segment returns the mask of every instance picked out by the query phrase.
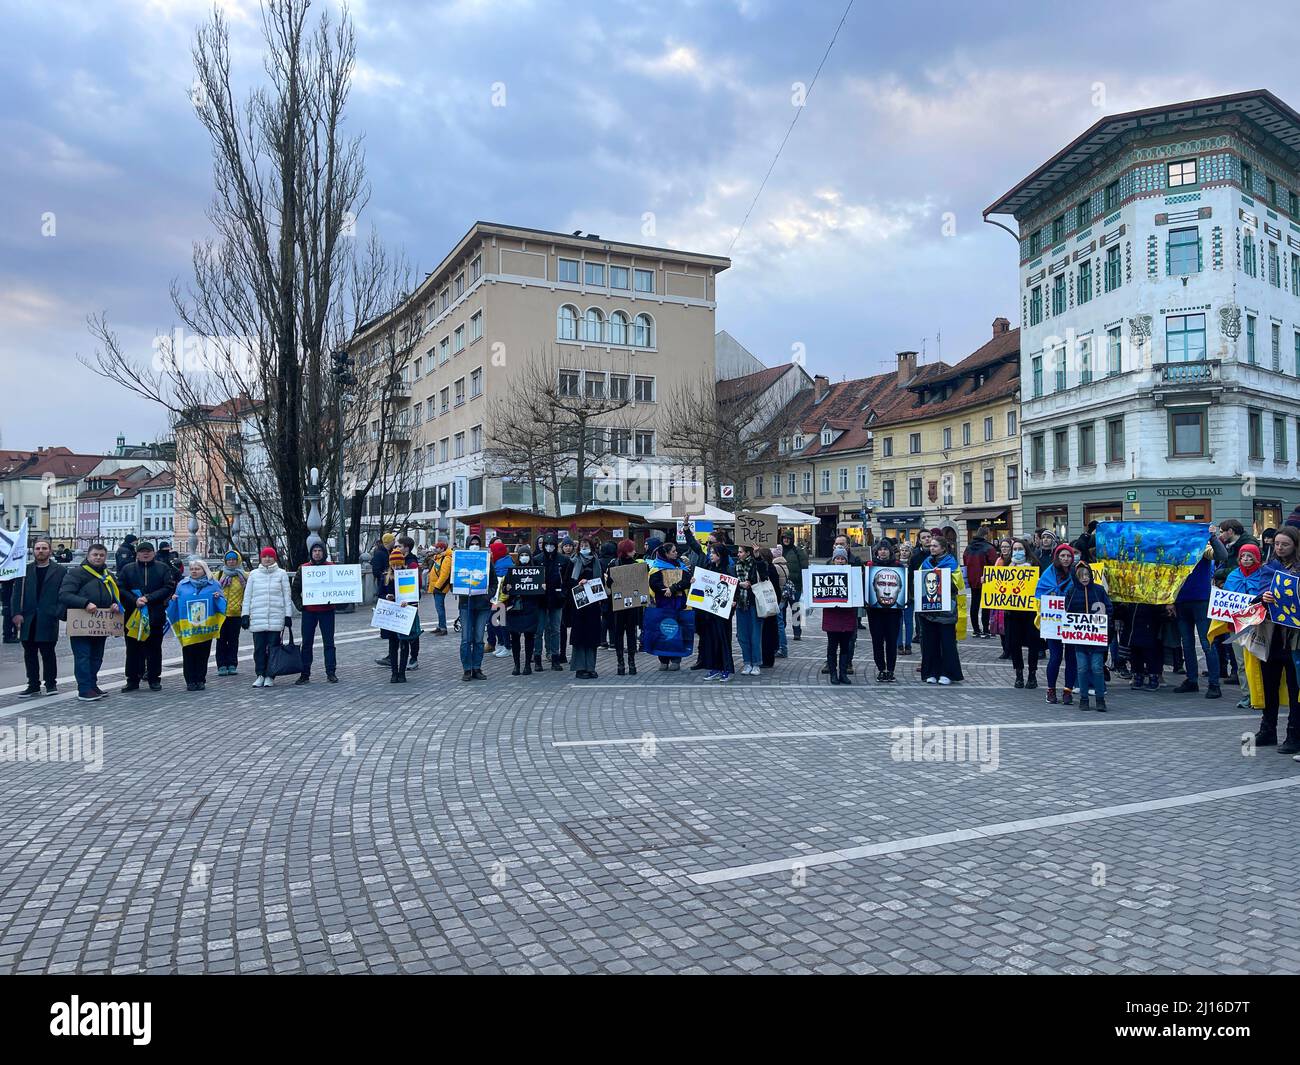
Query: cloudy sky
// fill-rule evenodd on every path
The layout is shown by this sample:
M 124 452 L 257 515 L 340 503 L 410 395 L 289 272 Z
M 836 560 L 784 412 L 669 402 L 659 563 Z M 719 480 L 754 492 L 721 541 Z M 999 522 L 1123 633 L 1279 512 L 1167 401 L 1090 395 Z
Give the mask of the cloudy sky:
M 771 365 L 802 344 L 809 370 L 838 378 L 879 372 L 905 347 L 954 361 L 984 341 L 997 314 L 1016 322 L 1014 241 L 981 221 L 981 209 L 1104 113 L 1263 86 L 1300 105 L 1291 35 L 1265 31 L 1291 22 L 1292 5 L 1264 2 L 1248 51 L 1224 38 L 1222 6 L 1190 0 L 1136 4 L 1099 0 L 1083 8 L 986 0 L 903 5 L 857 0 L 758 203 L 737 240 L 738 229 L 791 121 L 796 83 L 809 83 L 843 14 L 846 0 L 564 0 L 453 0 L 447 3 L 365 0 L 351 4 L 360 51 L 348 128 L 364 134 L 372 198 L 360 221 L 427 271 L 476 218 L 731 255 L 735 264 L 719 283 L 718 323 Z M 61 444 L 88 451 L 108 448 L 120 430 L 136 441 L 164 431 L 162 412 L 99 379 L 77 361 L 94 352 L 86 315 L 105 311 L 130 350 L 148 354 L 152 337 L 174 327 L 168 284 L 187 278 L 192 242 L 209 234 L 210 154 L 188 99 L 193 31 L 211 10 L 202 0 L 0 1 L 0 370 L 0 441 L 6 448 Z M 225 2 L 245 86 L 259 77 L 259 22 L 255 1 Z M 493 106 L 493 85 L 505 88 L 505 106 Z

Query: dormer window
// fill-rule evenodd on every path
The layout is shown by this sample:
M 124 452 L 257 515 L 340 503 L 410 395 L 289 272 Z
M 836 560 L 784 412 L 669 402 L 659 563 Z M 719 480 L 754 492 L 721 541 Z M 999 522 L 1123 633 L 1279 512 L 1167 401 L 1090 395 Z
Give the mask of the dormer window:
M 793 438 L 793 451 L 799 451 L 804 448 L 804 436 L 801 434 L 795 434 Z
M 779 442 L 779 452 L 783 454 L 789 450 L 789 437 L 782 437 Z
M 831 445 L 833 436 L 832 430 L 828 428 L 823 428 L 821 435 L 821 445 L 826 446 Z

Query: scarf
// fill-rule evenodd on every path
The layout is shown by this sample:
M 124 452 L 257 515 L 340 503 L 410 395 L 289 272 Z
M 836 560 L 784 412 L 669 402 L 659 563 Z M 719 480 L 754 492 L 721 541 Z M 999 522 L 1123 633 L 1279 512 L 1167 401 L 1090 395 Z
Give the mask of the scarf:
M 88 564 L 83 563 L 82 569 L 93 576 L 108 587 L 112 593 L 115 601 L 121 604 L 121 594 L 118 586 L 112 575 L 110 575 L 106 569 L 102 572 L 96 570 Z

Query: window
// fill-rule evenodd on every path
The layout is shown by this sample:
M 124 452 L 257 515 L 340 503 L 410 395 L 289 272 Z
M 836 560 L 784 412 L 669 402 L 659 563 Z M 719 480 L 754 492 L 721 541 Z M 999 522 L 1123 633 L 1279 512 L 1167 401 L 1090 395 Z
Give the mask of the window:
M 628 400 L 630 397 L 630 382 L 627 375 L 615 374 L 610 374 L 609 379 L 609 390 L 610 398 L 614 400 Z
M 1080 467 L 1095 465 L 1095 426 L 1091 423 L 1083 423 L 1078 428 L 1078 462 Z
M 882 439 L 882 457 L 893 457 L 893 437 L 886 437 Z M 1300 360 L 1300 334 L 1297 334 L 1297 359 Z
M 1262 420 L 1262 416 L 1260 412 L 1252 410 L 1248 414 L 1248 453 L 1250 459 L 1263 460 Z
M 1241 182 L 1243 190 L 1248 193 L 1253 194 L 1253 169 L 1251 165 L 1243 160 L 1241 163 Z
M 465 432 L 455 434 L 453 438 L 453 458 L 463 458 L 465 454 Z
M 654 293 L 655 289 L 654 282 L 654 274 L 653 270 L 643 269 L 634 269 L 634 281 L 635 291 L 643 293 Z
M 1053 448 L 1054 470 L 1066 470 L 1069 466 L 1068 441 L 1068 431 L 1064 429 L 1058 429 L 1053 432 Z
M 787 494 L 792 496 L 796 494 L 796 476 L 793 472 L 787 475 Z
M 1041 285 L 1033 288 L 1031 292 L 1030 309 L 1030 325 L 1037 325 L 1042 321 L 1043 315 L 1043 298 L 1042 289 Z
M 1273 420 L 1273 430 L 1274 460 L 1285 462 L 1287 458 L 1288 442 L 1285 417 L 1274 415 Z
M 1280 287 L 1281 283 L 1278 245 L 1274 242 L 1269 242 L 1268 249 L 1268 259 L 1269 281 L 1274 287 Z
M 440 341 L 439 348 L 439 365 L 443 365 L 450 360 L 450 337 L 445 337 Z
M 1122 372 L 1122 342 L 1121 327 L 1117 326 L 1107 330 L 1107 376 L 1117 375 Z
M 780 474 L 772 474 L 771 491 L 771 496 L 774 498 L 779 498 L 781 494 L 781 478 Z
M 962 426 L 962 440 L 963 446 L 969 446 L 971 443 L 971 422 L 965 422 Z
M 602 341 L 604 334 L 604 320 L 601 311 L 596 308 L 591 308 L 586 311 L 583 320 L 582 341 L 597 343 Z
M 630 454 L 632 443 L 632 430 L 628 429 L 612 428 L 610 432 L 610 450 L 613 454 L 625 456 Z
M 1034 473 L 1041 473 L 1045 471 L 1045 435 L 1040 433 L 1031 436 L 1030 467 Z
M 1248 363 L 1252 365 L 1256 364 L 1256 317 L 1252 315 L 1247 315 L 1246 320 L 1247 347 L 1246 354 Z
M 909 506 L 918 507 L 922 505 L 922 482 L 920 478 L 910 478 L 908 483 L 909 499 Z
M 1043 240 L 1043 230 L 1038 230 L 1029 235 L 1029 254 L 1034 257 L 1041 252 Z
M 942 447 L 944 451 L 950 450 L 952 446 L 951 427 L 944 427 L 942 431 L 942 438 L 943 442 Z
M 413 379 L 417 379 L 421 376 L 422 368 L 422 359 L 416 358 L 413 364 Z M 146 507 L 148 504 L 146 501 Z
M 1013 410 L 1007 412 L 1006 420 L 1007 422 L 1007 437 L 1015 437 L 1017 433 L 1017 413 Z
M 833 439 L 833 431 L 828 428 L 823 428 L 820 439 L 823 446 L 827 446 L 831 444 Z
M 831 488 L 831 472 L 828 468 L 821 471 L 821 492 L 825 493 L 829 493 Z
M 1106 420 L 1107 444 L 1106 462 L 1111 463 L 1124 462 L 1124 425 L 1122 416 Z
M 442 438 L 439 443 L 439 461 L 445 464 L 449 458 L 449 438 Z
M 629 271 L 627 267 L 614 266 L 610 266 L 610 289 L 629 290 Z
M 849 483 L 849 472 L 848 467 L 840 467 L 838 474 L 838 479 L 839 491 L 842 493 L 848 491 Z
M 1015 500 L 1019 498 L 1018 468 L 1016 465 L 1009 465 L 1007 468 L 1007 496 L 1009 500 Z
M 635 390 L 634 395 L 637 402 L 654 402 L 654 378 L 650 377 L 639 376 L 635 378 Z
M 1063 240 L 1065 232 L 1065 215 L 1060 215 L 1052 221 L 1052 242 L 1055 244 Z
M 918 432 L 909 434 L 909 454 L 919 454 L 921 451 L 921 434 Z
M 483 389 L 483 372 L 482 368 L 477 368 L 470 374 L 470 394 L 471 398 L 476 398 L 482 395 Z
M 440 405 L 440 414 L 447 414 L 450 408 L 450 389 L 445 387 L 439 392 Z
M 1300 295 L 1300 256 L 1293 252 L 1289 256 L 1290 264 L 1291 286 L 1291 291 L 1293 295 Z
M 472 281 L 476 281 L 482 276 L 482 265 L 481 256 L 474 259 L 471 265 L 471 277 Z
M 994 421 L 991 416 L 985 418 L 983 424 L 983 440 L 986 442 L 993 440 L 994 428 Z
M 803 449 L 805 441 L 802 433 L 797 433 L 793 435 L 792 448 L 795 451 L 799 451 Z
M 1121 269 L 1122 265 L 1120 251 L 1118 244 L 1108 248 L 1105 269 L 1104 287 L 1106 292 L 1114 291 L 1120 287 L 1122 278 Z
M 1076 228 L 1081 229 L 1087 225 L 1091 217 L 1090 204 L 1090 200 L 1085 200 L 1077 204 L 1075 222 Z
M 942 476 L 942 486 L 941 505 L 945 507 L 954 506 L 953 483 L 952 476 L 946 472 Z
M 1296 331 L 1293 335 L 1293 340 L 1295 367 L 1295 374 L 1300 377 L 1300 331 Z
M 1201 456 L 1205 454 L 1205 413 L 1201 411 L 1182 412 L 1171 411 L 1169 415 L 1170 452 L 1173 457 Z
M 1166 362 L 1181 362 L 1201 360 L 1206 357 L 1205 314 L 1169 316 L 1166 320 Z
M 1091 382 L 1093 376 L 1092 361 L 1092 337 L 1084 337 L 1079 342 L 1080 372 L 1080 380 L 1083 385 Z
M 481 424 L 470 428 L 470 454 L 477 454 L 483 450 L 483 430 Z
M 1081 305 L 1090 301 L 1092 297 L 1092 260 L 1086 260 L 1079 265 L 1076 289 L 1076 302 Z
M 454 406 L 458 407 L 464 404 L 466 396 L 466 379 L 462 377 L 454 382 Z
M 1033 356 L 1031 363 L 1032 398 L 1041 398 L 1043 394 L 1043 359 L 1041 354 Z
M 1170 231 L 1166 247 L 1167 274 L 1171 276 L 1181 276 L 1199 272 L 1201 268 L 1201 257 L 1199 231 L 1195 226 Z
M 993 468 L 989 467 L 983 471 L 983 502 L 988 503 L 993 502 L 995 497 L 995 474 Z
M 1066 279 L 1064 274 L 1059 274 L 1053 282 L 1052 295 L 1052 314 L 1056 316 L 1064 313 L 1066 309 Z
M 1266 180 L 1266 193 L 1268 202 L 1274 206 L 1278 206 L 1278 187 L 1276 181 L 1269 176 Z
M 483 315 L 481 311 L 472 316 L 470 322 L 470 336 L 471 342 L 481 338 L 483 335 Z
M 973 501 L 973 473 L 970 471 L 964 471 L 962 476 L 963 482 L 963 505 L 970 505 Z
M 1195 159 L 1186 161 L 1167 163 L 1167 183 L 1169 187 L 1176 187 L 1197 184 L 1197 163 Z
M 609 343 L 616 345 L 624 345 L 628 344 L 629 323 L 626 314 L 620 311 L 616 311 L 609 318 Z
M 558 392 L 561 397 L 577 397 L 579 393 L 579 375 L 578 371 L 561 370 L 559 374 L 559 383 Z
M 588 370 L 585 374 L 585 396 L 590 399 L 605 399 L 605 373 Z
M 640 457 L 651 456 L 655 455 L 655 433 L 652 431 L 637 431 L 635 434 L 635 443 L 636 455 Z
M 653 320 L 647 314 L 640 314 L 634 319 L 633 328 L 633 345 L 641 347 L 653 347 L 655 343 Z
M 1252 277 L 1256 277 L 1258 273 L 1256 249 L 1254 238 L 1248 230 L 1243 236 L 1242 245 L 1242 262 L 1243 272 Z
M 1275 371 L 1281 371 L 1280 360 L 1280 324 L 1276 323 L 1271 323 L 1271 368 Z
M 435 416 L 435 401 L 432 396 L 427 399 L 427 405 L 426 418 L 431 421 Z
M 458 354 L 465 349 L 465 328 L 463 325 L 456 328 L 453 334 L 453 354 Z
M 886 508 L 893 508 L 895 505 L 895 482 L 891 479 L 882 481 L 882 505 Z
M 754 479 L 754 494 L 757 499 L 763 497 L 764 479 L 762 475 L 756 475 Z
M 574 260 L 560 258 L 558 262 L 557 280 L 560 282 L 577 284 L 579 279 L 579 266 L 578 261 Z
M 1120 185 L 1118 181 L 1115 181 L 1106 186 L 1104 190 L 1104 211 L 1109 212 L 1119 207 L 1120 203 Z
M 868 485 L 868 468 L 864 465 L 858 465 L 856 468 L 856 487 L 859 492 L 865 492 Z
M 802 483 L 803 485 L 803 494 L 806 496 L 811 494 L 812 490 L 812 475 L 811 470 L 803 473 Z
M 1067 364 L 1065 347 L 1061 346 L 1054 351 L 1055 377 L 1055 391 L 1060 392 L 1067 388 Z
M 463 272 L 455 278 L 455 296 L 458 300 L 463 295 L 465 287 L 465 276 Z
M 584 262 L 584 284 L 589 287 L 605 287 L 605 265 L 601 263 L 591 262 Z

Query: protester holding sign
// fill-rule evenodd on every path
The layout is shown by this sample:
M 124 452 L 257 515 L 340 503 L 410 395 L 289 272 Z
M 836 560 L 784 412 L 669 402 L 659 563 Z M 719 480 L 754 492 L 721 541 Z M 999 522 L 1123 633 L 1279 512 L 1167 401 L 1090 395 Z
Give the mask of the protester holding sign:
M 318 629 L 321 635 L 327 682 L 337 683 L 336 667 L 337 659 L 335 643 L 335 607 L 333 603 L 303 605 L 303 572 L 313 567 L 331 567 L 335 564 L 328 559 L 324 545 L 317 542 L 311 547 L 308 560 L 302 564 L 293 582 L 295 604 L 302 610 L 301 650 L 302 670 L 294 685 L 309 684 L 315 635 Z
M 575 607 L 571 635 L 573 653 L 570 668 L 579 679 L 597 679 L 596 663 L 597 651 L 602 641 L 603 631 L 602 600 L 588 601 L 583 593 L 574 596 Z M 581 590 L 590 582 L 600 582 L 601 568 L 594 541 L 585 537 L 580 540 L 569 576 L 574 592 Z
M 408 631 L 404 633 L 382 629 L 380 634 L 388 639 L 388 652 L 387 661 L 390 667 L 390 683 L 406 683 L 406 674 L 409 667 L 412 648 L 421 632 L 417 608 Z M 408 569 L 408 560 L 405 548 L 399 543 L 390 549 L 389 564 L 380 587 L 380 598 L 397 604 L 397 575 Z
M 827 662 L 822 672 L 830 674 L 830 684 L 852 684 L 849 675 L 856 642 L 857 622 L 857 608 L 848 606 L 823 606 L 821 610 L 821 626 L 827 637 Z M 833 549 L 830 565 L 850 570 L 849 554 L 847 548 L 838 546 Z M 850 574 L 850 579 L 858 574 Z
M 14 613 L 13 622 L 23 646 L 28 687 L 19 694 L 24 698 L 41 694 L 41 670 L 44 672 L 45 694 L 57 694 L 57 662 L 55 647 L 59 637 L 60 593 L 66 571 L 52 560 L 51 543 L 47 538 L 39 537 L 32 542 L 33 561 L 27 565 L 24 575 L 16 581 L 13 593 Z
M 867 595 L 866 615 L 870 632 L 878 682 L 888 683 L 894 681 L 899 639 L 905 604 L 908 599 L 906 570 L 899 567 L 893 540 L 884 537 L 874 547 L 871 563 L 866 567 Z
M 912 596 L 908 595 L 906 604 L 902 613 L 897 651 L 901 655 L 910 655 L 914 652 L 912 646 L 914 631 L 914 607 Z M 911 574 L 915 572 L 912 566 L 913 550 L 911 542 L 905 538 L 900 541 L 897 550 L 897 564 L 908 573 L 908 584 L 911 585 Z
M 1300 646 L 1300 629 L 1270 621 L 1264 623 L 1267 652 L 1262 664 L 1261 677 L 1264 699 L 1264 707 L 1261 726 L 1255 737 L 1256 746 L 1271 746 L 1277 744 L 1277 724 L 1282 680 L 1284 676 L 1289 697 L 1289 713 L 1285 740 L 1278 748 L 1279 753 L 1300 753 L 1300 688 L 1297 684 L 1297 671 L 1293 654 Z M 1273 610 L 1279 597 L 1271 588 L 1278 575 L 1294 578 L 1300 577 L 1300 529 L 1285 524 L 1275 535 L 1273 543 L 1273 557 L 1261 570 L 1262 600 Z
M 692 669 L 708 670 L 704 681 L 729 681 L 734 671 L 734 660 L 732 646 L 732 620 L 729 613 L 725 616 L 706 610 L 694 610 L 693 614 L 699 642 L 697 661 Z M 724 549 L 719 543 L 710 544 L 705 558 L 694 570 L 693 581 L 702 571 L 723 575 L 728 574 L 728 562 Z
M 226 609 L 221 631 L 216 642 L 217 675 L 236 675 L 238 671 L 238 652 L 240 636 L 242 629 L 242 606 L 247 578 L 242 559 L 238 552 L 232 549 L 225 553 L 223 567 L 216 576 L 226 600 Z
M 1064 597 L 1067 601 L 1074 588 L 1074 550 L 1069 544 L 1059 544 L 1051 554 L 1051 563 L 1042 573 L 1036 586 L 1035 593 L 1040 599 L 1045 596 Z M 1058 703 L 1057 684 L 1063 659 L 1065 664 L 1065 685 L 1060 701 L 1066 705 L 1072 704 L 1077 672 L 1077 663 L 1074 655 L 1066 655 L 1060 639 L 1047 636 L 1045 640 L 1048 648 L 1047 678 L 1048 682 L 1047 703 L 1054 704 Z
M 920 569 L 923 585 L 929 585 L 928 575 L 937 574 L 939 579 L 949 586 L 948 607 L 944 609 L 924 611 L 921 596 L 917 597 L 917 617 L 921 632 L 921 675 L 926 682 L 947 685 L 963 679 L 956 638 L 959 603 L 955 585 L 958 572 L 958 563 L 945 536 L 931 535 L 929 555 L 922 563 Z
M 188 562 L 188 574 L 178 584 L 167 606 L 167 617 L 181 645 L 184 678 L 188 692 L 205 690 L 208 664 L 213 643 L 219 635 L 224 621 L 227 604 L 220 585 L 211 575 L 207 565 L 202 559 L 195 557 Z
M 1097 712 L 1106 712 L 1104 664 L 1109 642 L 1104 639 L 1099 645 L 1082 645 L 1066 646 L 1066 652 L 1073 651 L 1075 659 L 1079 694 L 1079 710 L 1089 710 L 1089 691 L 1095 695 Z M 1066 612 L 1072 614 L 1101 615 L 1107 619 L 1113 615 L 1113 604 L 1104 588 L 1093 582 L 1093 568 L 1089 563 L 1080 561 L 1074 568 L 1074 584 L 1066 598 Z
M 681 659 L 692 653 L 697 612 L 687 609 L 687 595 L 690 585 L 690 570 L 680 562 L 676 545 L 672 543 L 660 543 L 649 560 L 649 587 L 653 603 L 646 608 L 642 629 L 642 650 L 658 657 L 662 671 L 679 671 Z
M 484 635 L 492 608 L 488 560 L 488 554 L 479 548 L 477 538 L 471 538 L 471 549 L 453 551 L 452 574 L 452 590 L 457 595 L 458 613 L 461 625 L 460 661 L 463 673 L 461 681 L 486 680 L 482 667 L 485 652 Z
M 532 548 L 525 544 L 519 547 L 513 557 L 513 566 L 500 580 L 497 601 L 504 610 L 509 641 L 514 664 L 512 676 L 531 675 L 537 634 L 543 575 L 541 567 L 533 565 Z M 521 645 L 524 654 L 522 668 L 520 659 Z
M 254 644 L 255 687 L 271 687 L 274 679 L 269 670 L 270 651 L 284 631 L 292 625 L 293 609 L 292 591 L 287 573 L 279 567 L 277 554 L 273 546 L 262 547 L 259 556 L 259 565 L 248 577 L 241 606 L 244 627 L 252 632 Z
M 757 558 L 752 547 L 743 543 L 738 545 L 736 558 L 735 575 L 738 583 L 734 602 L 737 636 L 739 641 L 743 663 L 741 675 L 760 675 L 762 661 L 761 626 L 751 588 L 753 584 L 770 579 L 770 570 L 767 563 Z
M 120 591 L 115 579 L 107 570 L 107 548 L 102 544 L 92 544 L 87 552 L 87 560 L 82 566 L 68 572 L 62 583 L 59 598 L 60 606 L 66 611 L 84 611 L 93 615 L 104 609 L 123 614 Z M 98 686 L 97 675 L 102 662 L 106 636 L 70 636 L 79 701 L 94 701 L 108 697 Z
M 642 612 L 640 605 L 631 608 L 614 610 L 611 602 L 612 618 L 611 636 L 617 659 L 617 673 L 621 676 L 626 674 L 637 675 L 635 659 L 639 624 Z M 626 538 L 618 542 L 616 557 L 606 570 L 606 580 L 612 587 L 612 572 L 631 566 L 639 570 L 644 569 L 645 563 L 635 559 L 635 542 Z
M 1027 609 L 1013 609 L 1004 604 L 1002 620 L 1005 646 L 1015 671 L 1014 689 L 1037 689 L 1037 670 L 1041 652 L 1041 645 L 1034 612 L 1038 603 L 1034 593 L 1040 575 L 1033 546 L 1027 539 L 1021 538 L 1011 542 L 1010 560 L 1006 567 L 1013 571 L 1009 577 L 1019 589 L 1019 578 L 1027 579 L 1029 591 Z M 990 593 L 989 580 L 997 581 L 994 591 L 1001 582 L 1001 577 L 989 578 L 989 574 L 998 572 L 1001 566 L 986 571 L 985 594 Z M 1028 676 L 1025 671 L 1025 655 L 1028 651 Z M 1018 606 L 1022 600 L 1016 600 Z
M 1263 579 L 1261 567 L 1261 548 L 1252 541 L 1239 546 L 1235 556 L 1235 566 L 1227 572 L 1224 583 L 1224 591 L 1234 595 L 1247 596 L 1253 601 L 1261 596 L 1263 591 Z M 1239 647 L 1242 655 L 1240 672 L 1246 676 L 1247 692 L 1237 707 L 1243 709 L 1252 708 L 1262 711 L 1264 704 L 1262 681 L 1261 661 L 1243 645 Z

